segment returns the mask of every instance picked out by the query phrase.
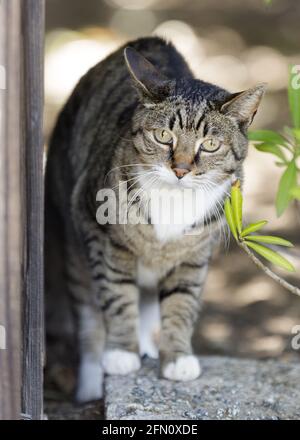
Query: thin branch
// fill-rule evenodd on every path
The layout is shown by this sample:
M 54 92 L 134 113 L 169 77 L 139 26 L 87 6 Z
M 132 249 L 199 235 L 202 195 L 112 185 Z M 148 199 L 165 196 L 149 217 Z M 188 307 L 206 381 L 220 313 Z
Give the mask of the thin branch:
M 237 242 L 240 247 L 246 252 L 255 265 L 261 269 L 262 271 L 276 282 L 291 292 L 299 296 L 300 296 L 300 288 L 297 287 L 289 283 L 282 278 L 278 275 L 273 272 L 266 266 L 261 262 L 261 260 L 256 257 L 242 240 L 238 240 Z
M 299 223 L 300 221 L 300 201 L 296 199 L 294 200 L 294 204 L 296 211 L 296 216 Z

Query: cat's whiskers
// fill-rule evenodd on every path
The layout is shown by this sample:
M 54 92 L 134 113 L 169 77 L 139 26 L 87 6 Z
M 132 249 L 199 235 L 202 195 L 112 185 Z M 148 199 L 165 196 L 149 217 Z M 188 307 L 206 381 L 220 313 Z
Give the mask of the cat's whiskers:
M 132 205 L 136 199 L 141 197 L 141 196 L 145 195 L 145 190 L 144 186 L 146 185 L 143 185 L 131 198 L 128 203 L 127 212 L 129 213 L 130 210 Z M 141 199 L 140 202 L 138 206 L 137 207 L 138 210 L 140 210 L 140 207 Z M 151 177 L 152 180 L 156 178 L 155 177 Z
M 223 211 L 223 207 L 220 201 L 216 199 L 216 205 L 211 208 L 212 212 L 216 219 L 218 228 L 218 229 L 223 237 L 226 244 L 226 232 L 224 229 L 224 224 L 223 217 L 219 210 L 219 207 L 222 213 Z M 208 176 L 202 177 L 195 182 L 195 179 L 194 182 L 195 186 L 202 189 L 204 193 L 204 197 L 209 196 L 210 192 L 219 186 L 217 183 L 209 179 Z M 207 215 L 204 211 L 204 220 L 207 225 L 209 230 L 210 235 L 211 233 L 212 226 L 210 218 L 207 219 Z
M 218 229 L 225 244 L 225 248 L 227 247 L 228 243 L 228 229 L 225 224 L 223 215 L 224 213 L 224 208 L 222 204 L 219 200 L 216 200 L 216 205 L 212 207 L 213 214 L 216 218 L 218 227 Z M 204 188 L 205 186 L 205 191 L 208 195 L 214 186 L 218 186 L 214 182 L 210 181 L 206 181 L 205 184 L 202 181 Z M 211 231 L 211 221 L 208 221 L 209 225 Z
M 138 190 L 139 191 L 135 192 L 131 198 L 128 203 L 128 212 L 132 205 L 132 204 L 136 198 L 138 198 L 141 193 L 146 189 L 146 185 L 149 184 L 149 180 L 150 180 L 150 182 L 154 181 L 156 177 L 152 175 L 147 182 L 147 179 Z M 147 173 L 146 174 L 145 172 L 144 177 L 148 178 Z M 149 173 L 150 175 L 150 172 Z
M 134 177 L 132 178 L 131 178 L 127 180 L 123 180 L 119 181 L 116 185 L 111 188 L 112 189 L 114 190 L 115 189 L 121 186 L 122 185 L 124 185 L 133 180 L 134 180 L 138 181 L 139 177 Z M 135 181 L 133 184 L 136 183 Z
M 135 192 L 134 193 L 131 197 L 127 204 L 127 217 L 128 219 L 130 209 L 135 200 L 139 197 L 139 194 L 143 191 L 143 187 L 145 185 L 142 185 L 142 187 L 141 187 Z M 129 196 L 128 190 L 129 192 L 130 187 L 127 191 L 127 192 Z M 125 225 L 124 223 L 123 229 L 125 229 Z M 151 180 L 154 177 L 150 177 Z M 131 186 L 133 186 L 132 184 Z M 139 210 L 139 207 L 138 208 Z
M 224 240 L 225 245 L 227 241 L 226 236 L 226 231 L 224 228 L 224 220 L 223 213 L 220 213 L 219 209 L 219 205 L 222 212 L 223 210 L 221 203 L 217 200 L 215 205 L 211 208 L 213 216 L 215 217 L 217 225 L 217 230 L 220 234 L 220 238 Z M 213 232 L 215 232 L 215 230 L 212 226 L 211 215 L 207 220 L 207 224 L 209 225 L 209 230 L 211 234 L 213 228 Z M 211 188 L 208 186 L 206 186 L 206 193 L 209 195 Z
M 220 233 L 222 241 L 224 242 L 225 248 L 227 247 L 228 243 L 228 236 L 225 222 L 224 221 L 223 211 L 221 214 L 217 205 L 213 207 L 213 212 L 217 219 L 219 233 Z
M 149 171 L 148 173 L 148 171 L 145 173 L 140 174 L 142 175 L 137 176 L 137 181 L 130 185 L 128 189 L 126 190 L 128 191 L 137 183 L 143 178 L 146 176 L 152 175 L 157 173 L 154 171 Z
M 147 171 L 149 170 L 145 170 L 133 173 L 128 173 L 128 175 L 137 176 L 142 176 L 142 177 L 149 174 L 150 173 L 156 173 L 157 175 L 157 171 L 153 169 L 154 170 Z
M 128 213 L 131 208 L 135 200 L 139 198 L 138 210 L 143 210 L 144 217 L 148 213 L 150 200 L 148 197 L 148 192 L 160 179 L 160 175 L 158 171 L 154 169 L 153 165 L 139 164 L 128 164 L 113 168 L 110 172 L 115 170 L 132 166 L 134 167 L 143 166 L 148 166 L 152 168 L 152 170 L 141 170 L 127 173 L 128 175 L 133 176 L 126 180 L 120 182 L 111 189 L 114 189 L 121 184 L 126 184 L 131 182 L 129 187 L 127 189 L 128 193 L 134 185 L 141 183 L 142 179 L 144 180 L 141 186 L 131 196 L 127 207 Z M 194 189 L 203 189 L 203 197 L 209 197 L 210 192 L 217 188 L 225 182 L 225 180 L 218 182 L 212 180 L 208 177 L 213 177 L 214 179 L 228 177 L 225 173 L 214 172 L 212 176 L 195 176 L 192 178 L 192 182 Z M 218 230 L 224 242 L 226 248 L 228 243 L 228 232 L 225 228 L 223 213 L 224 209 L 220 201 L 216 199 L 216 204 L 210 209 L 216 219 Z M 204 220 L 209 229 L 210 235 L 212 231 L 212 226 L 211 217 L 208 218 L 208 213 L 204 212 Z M 224 193 L 229 196 L 228 192 L 224 189 Z
M 211 235 L 211 224 L 208 220 L 207 218 L 208 212 L 207 214 L 205 210 L 203 210 L 204 220 L 204 225 L 205 223 L 208 227 L 209 235 Z M 206 196 L 206 188 L 207 187 L 203 186 L 201 187 L 204 193 L 204 196 Z
M 214 171 L 206 173 L 207 174 L 197 175 L 193 176 L 192 180 L 201 181 L 207 179 L 208 179 L 212 182 L 211 178 L 212 179 L 214 179 L 214 183 L 217 184 L 221 184 L 228 179 L 229 179 L 229 177 L 228 173 L 225 173 L 214 170 Z M 219 178 L 223 180 L 219 182 L 217 181 L 215 180 Z
M 128 184 L 126 183 L 131 182 L 130 186 L 127 189 L 128 192 L 136 183 L 138 183 L 142 176 L 145 176 L 145 174 L 152 174 L 157 172 L 155 171 L 143 171 L 145 172 L 131 173 L 127 173 L 130 174 L 135 174 L 135 176 L 126 180 L 121 180 L 114 186 L 110 189 L 116 190 L 115 189 L 119 187 L 119 188 L 123 185 Z
M 141 205 L 143 207 L 143 211 L 145 218 L 146 216 L 146 212 L 148 213 L 149 208 L 149 204 L 151 201 L 151 196 L 149 199 L 148 195 L 148 192 L 144 190 L 140 197 L 140 201 L 138 207 L 138 209 L 141 209 Z M 150 182 L 150 186 L 152 186 L 159 180 L 159 176 L 157 176 L 156 179 L 155 179 Z M 146 207 L 145 204 L 145 198 L 146 200 Z M 147 214 L 147 218 L 148 216 Z M 146 210 L 147 208 L 147 211 Z
M 108 175 L 112 172 L 122 168 L 131 167 L 146 166 L 144 167 L 150 166 L 148 167 L 153 167 L 153 165 L 151 164 L 139 163 L 135 163 L 133 164 L 128 164 L 117 166 L 108 171 L 104 178 L 104 183 L 106 182 Z
M 118 135 L 120 136 L 118 136 L 120 140 L 130 141 L 134 141 L 133 140 L 132 138 L 128 138 L 123 136 Z
M 221 182 L 222 183 L 217 183 L 212 181 L 208 179 L 204 179 L 200 180 L 197 181 L 193 179 L 193 182 L 194 186 L 199 187 L 197 188 L 201 187 L 202 184 L 209 184 L 215 188 L 217 188 L 221 185 L 225 183 L 225 181 Z M 230 193 L 226 190 L 224 188 L 224 194 L 230 197 Z

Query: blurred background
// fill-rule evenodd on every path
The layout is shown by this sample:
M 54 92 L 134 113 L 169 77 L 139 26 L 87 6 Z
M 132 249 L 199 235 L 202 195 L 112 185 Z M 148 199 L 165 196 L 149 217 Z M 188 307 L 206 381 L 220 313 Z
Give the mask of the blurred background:
M 287 95 L 288 67 L 289 63 L 300 64 L 300 2 L 296 0 L 227 0 L 221 2 L 217 0 L 99 0 L 46 0 L 46 5 L 45 110 L 45 134 L 46 144 L 59 111 L 80 77 L 91 67 L 128 40 L 154 33 L 172 41 L 189 63 L 196 77 L 215 83 L 233 92 L 237 92 L 261 82 L 268 82 L 268 90 L 252 127 L 279 130 L 290 124 Z M 300 323 L 300 299 L 279 287 L 255 267 L 245 254 L 232 243 L 229 250 L 222 249 L 215 257 L 206 287 L 201 320 L 195 336 L 195 346 L 199 353 L 261 358 L 299 359 L 300 352 L 291 348 L 292 327 Z M 295 276 L 277 271 L 290 281 L 299 285 L 300 261 L 300 219 L 295 206 L 291 206 L 278 220 L 275 211 L 274 202 L 281 171 L 274 163 L 273 156 L 258 152 L 251 146 L 245 167 L 245 214 L 248 221 L 269 220 L 265 233 L 277 234 L 292 241 L 296 245 L 289 257 L 296 267 Z M 73 379 L 58 378 L 56 369 L 54 374 L 50 373 L 51 390 L 47 392 L 51 400 L 55 388 L 63 388 L 66 394 L 72 389 Z

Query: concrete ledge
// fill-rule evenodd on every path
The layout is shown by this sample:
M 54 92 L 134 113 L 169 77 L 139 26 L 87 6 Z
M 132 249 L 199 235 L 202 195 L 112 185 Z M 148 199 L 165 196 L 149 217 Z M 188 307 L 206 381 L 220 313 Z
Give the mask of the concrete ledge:
M 105 386 L 105 417 L 109 420 L 204 420 L 215 419 L 219 420 L 228 419 L 242 420 L 291 419 L 300 419 L 300 364 L 273 361 L 261 361 L 238 359 L 223 357 L 200 357 L 203 372 L 200 378 L 191 382 L 181 383 L 158 379 L 158 366 L 156 361 L 147 359 L 143 362 L 143 367 L 137 374 L 124 377 L 118 376 L 106 377 Z

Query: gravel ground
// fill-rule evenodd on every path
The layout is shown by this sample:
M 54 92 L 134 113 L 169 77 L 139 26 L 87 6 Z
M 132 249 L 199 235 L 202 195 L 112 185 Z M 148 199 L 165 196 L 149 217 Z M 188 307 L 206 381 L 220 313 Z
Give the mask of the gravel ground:
M 300 364 L 275 361 L 260 361 L 236 359 L 225 357 L 200 357 L 203 373 L 199 379 L 189 382 L 172 382 L 157 378 L 157 362 L 149 359 L 144 361 L 143 367 L 138 374 L 125 377 L 107 377 L 106 382 L 105 409 L 106 418 L 110 420 L 230 420 L 261 420 L 300 419 L 300 386 L 299 382 L 300 372 Z

